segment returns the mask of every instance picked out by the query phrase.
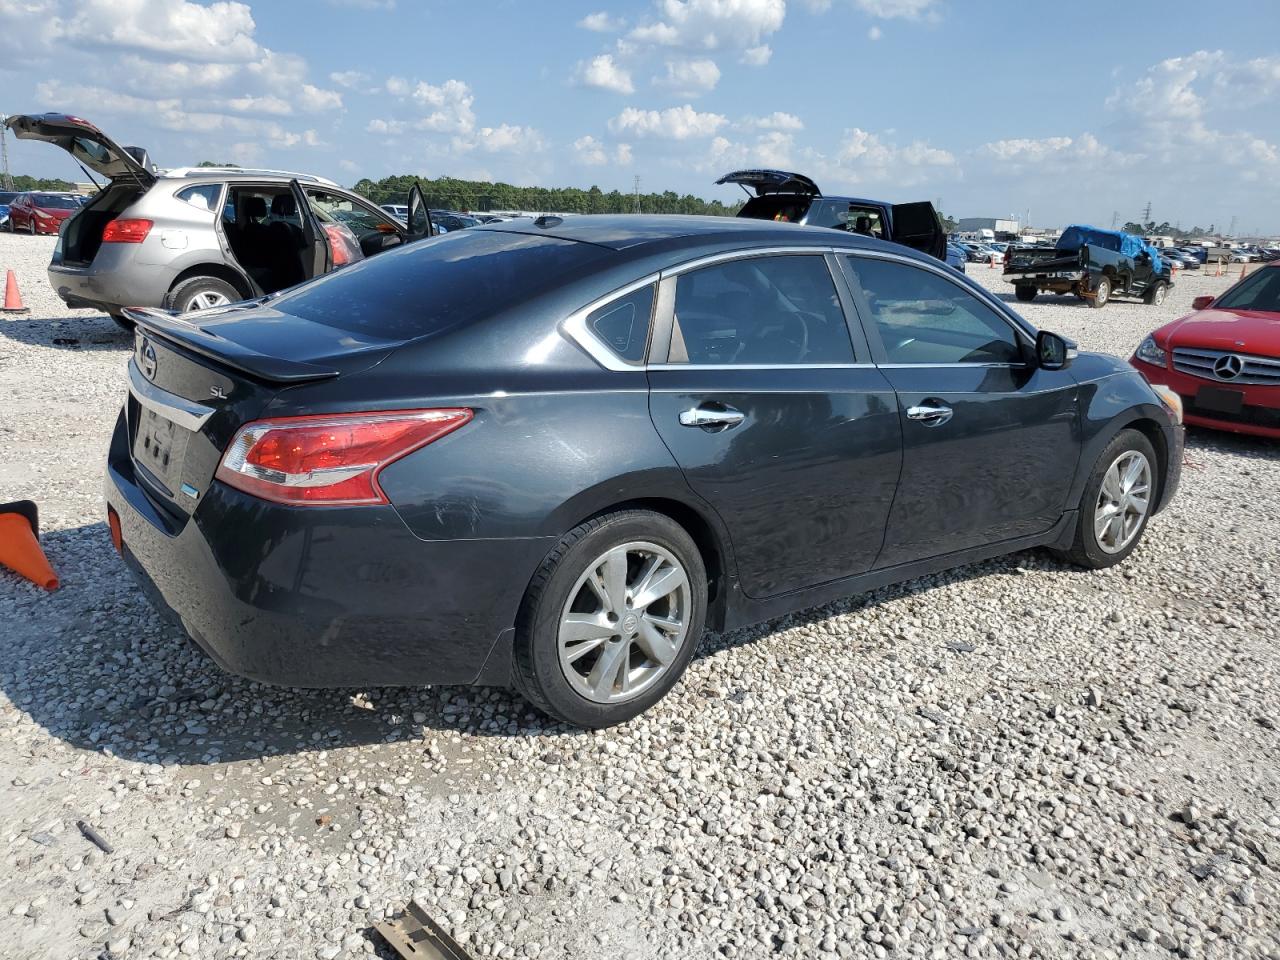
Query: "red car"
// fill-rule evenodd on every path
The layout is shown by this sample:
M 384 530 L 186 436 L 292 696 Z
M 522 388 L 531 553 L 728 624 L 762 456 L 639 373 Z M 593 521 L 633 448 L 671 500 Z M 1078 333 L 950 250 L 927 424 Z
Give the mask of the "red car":
M 1171 386 L 1183 399 L 1185 423 L 1265 437 L 1280 438 L 1280 261 L 1254 270 L 1216 298 L 1204 295 L 1193 300 L 1193 312 L 1155 331 L 1141 343 L 1130 362 L 1152 383 Z
M 8 228 L 11 232 L 23 230 L 32 234 L 57 234 L 63 222 L 81 208 L 81 204 L 73 197 L 63 194 L 40 192 L 27 192 L 16 197 L 10 205 Z

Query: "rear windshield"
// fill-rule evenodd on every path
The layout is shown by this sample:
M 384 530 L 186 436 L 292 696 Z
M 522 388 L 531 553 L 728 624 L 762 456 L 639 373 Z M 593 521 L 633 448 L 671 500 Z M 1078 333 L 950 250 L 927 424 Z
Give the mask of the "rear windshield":
M 772 220 L 780 222 L 800 222 L 808 211 L 813 199 L 807 196 L 792 194 L 768 194 L 748 199 L 737 215 L 741 217 L 763 220 Z
M 76 209 L 79 205 L 74 198 L 66 196 L 51 194 L 38 193 L 33 195 L 33 200 L 35 205 L 46 209 Z
M 614 251 L 590 244 L 538 235 L 530 235 L 481 229 L 454 233 L 391 250 L 296 288 L 273 301 L 271 307 L 298 317 L 340 329 L 386 339 L 409 339 L 461 326 L 548 291 L 595 268 Z

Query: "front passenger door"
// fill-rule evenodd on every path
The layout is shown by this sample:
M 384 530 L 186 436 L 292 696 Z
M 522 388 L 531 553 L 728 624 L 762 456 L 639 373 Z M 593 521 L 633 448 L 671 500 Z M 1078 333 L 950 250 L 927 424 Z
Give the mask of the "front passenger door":
M 1076 382 L 1069 372 L 1044 370 L 1035 362 L 1031 338 L 972 290 L 942 271 L 903 261 L 862 254 L 842 258 L 876 361 L 896 391 L 903 436 L 903 468 L 878 568 L 940 556 L 982 545 L 1046 532 L 1061 518 L 1078 460 Z

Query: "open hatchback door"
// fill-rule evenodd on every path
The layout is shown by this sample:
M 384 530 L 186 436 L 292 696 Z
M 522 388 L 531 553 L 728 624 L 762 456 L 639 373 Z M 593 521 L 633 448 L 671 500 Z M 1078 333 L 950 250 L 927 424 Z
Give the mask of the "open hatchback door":
M 748 169 L 727 174 L 716 181 L 716 185 L 736 184 L 753 191 L 756 196 L 783 193 L 814 197 L 821 196 L 821 191 L 812 179 L 797 173 L 772 169 Z
M 409 241 L 431 237 L 436 235 L 436 231 L 429 214 L 420 185 L 416 180 L 409 190 L 408 199 L 407 225 Z
M 56 113 L 38 115 L 16 115 L 8 117 L 5 123 L 18 139 L 39 140 L 54 144 L 65 150 L 81 165 L 110 180 L 131 179 L 144 189 L 149 188 L 158 177 L 145 149 L 137 147 L 122 147 L 89 122 L 74 116 Z

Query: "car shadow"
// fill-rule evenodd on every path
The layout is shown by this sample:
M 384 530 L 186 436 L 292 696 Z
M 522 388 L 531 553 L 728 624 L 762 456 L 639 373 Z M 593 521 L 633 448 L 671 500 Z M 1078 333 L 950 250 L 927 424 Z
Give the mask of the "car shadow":
M 112 548 L 105 522 L 43 533 L 41 543 L 62 580 L 62 588 L 48 594 L 0 572 L 0 594 L 13 614 L 0 641 L 0 684 L 13 704 L 53 737 L 77 748 L 143 763 L 203 765 L 422 739 L 440 731 L 510 738 L 578 738 L 592 735 L 538 713 L 516 693 L 507 689 L 455 686 L 306 689 L 270 686 L 223 672 L 166 618 L 155 613 Z M 757 641 L 771 634 L 970 579 L 1052 561 L 1047 555 L 1029 551 L 880 589 L 733 632 L 705 635 L 695 658 Z M 938 638 L 940 656 L 948 653 L 944 638 Z
M 18 343 L 30 346 L 87 351 L 104 351 L 131 350 L 133 345 L 133 333 L 123 329 L 107 314 L 87 312 L 81 315 L 46 317 L 31 315 L 18 315 L 0 320 L 0 335 Z

